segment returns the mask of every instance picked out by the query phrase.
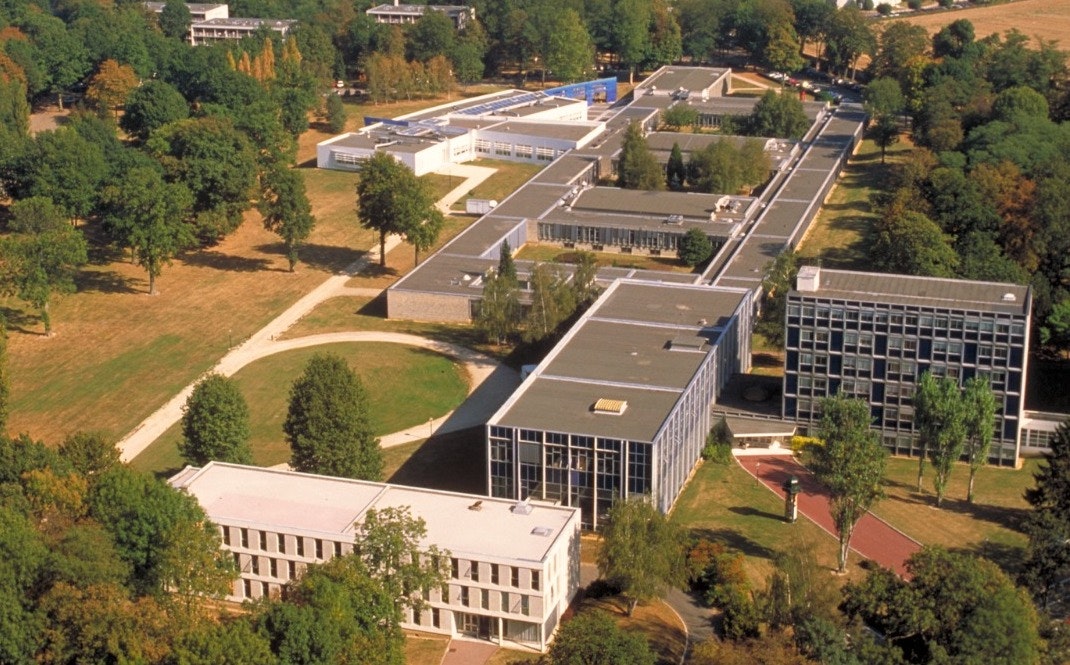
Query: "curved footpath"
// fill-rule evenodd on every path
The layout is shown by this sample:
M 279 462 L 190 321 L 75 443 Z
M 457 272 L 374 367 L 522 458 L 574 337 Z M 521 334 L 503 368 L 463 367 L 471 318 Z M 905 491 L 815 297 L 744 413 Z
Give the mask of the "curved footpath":
M 503 367 L 496 373 L 497 362 L 468 349 L 404 334 L 405 340 L 360 338 L 335 339 L 337 335 L 363 336 L 370 333 L 353 332 L 311 336 L 294 340 L 276 341 L 281 335 L 322 302 L 340 295 L 376 295 L 380 291 L 346 286 L 349 280 L 379 258 L 378 244 L 339 274 L 333 275 L 299 300 L 260 330 L 229 351 L 209 372 L 230 376 L 254 360 L 288 349 L 340 341 L 383 341 L 416 345 L 434 349 L 461 360 L 471 375 L 470 398 L 459 410 L 438 419 L 438 425 L 458 429 L 477 415 L 489 410 L 495 396 L 490 390 L 480 390 L 478 395 L 471 394 L 493 374 L 503 390 L 508 389 L 509 381 L 516 382 L 515 374 Z M 128 462 L 142 452 L 181 418 L 182 408 L 198 381 L 194 381 L 147 418 L 117 443 L 122 461 Z M 495 169 L 466 165 L 452 165 L 449 175 L 464 179 L 438 202 L 438 208 L 448 213 L 451 206 L 475 187 L 495 173 Z M 427 436 L 430 430 L 438 431 L 434 422 L 382 437 L 383 445 L 395 445 Z M 387 238 L 386 251 L 390 251 L 402 241 L 398 236 Z M 499 396 L 503 401 L 510 391 Z M 417 438 L 414 433 L 423 432 Z M 391 333 L 377 333 L 387 336 Z
M 829 506 L 829 494 L 812 473 L 786 452 L 785 454 L 748 454 L 735 456 L 736 461 L 751 475 L 782 499 L 786 496 L 782 486 L 792 474 L 799 479 L 801 490 L 798 503 L 799 513 L 809 519 L 831 535 L 837 537 Z M 867 512 L 856 526 L 852 536 L 851 549 L 861 556 L 892 570 L 902 577 L 908 578 L 905 563 L 910 556 L 921 549 L 921 544 L 874 515 Z

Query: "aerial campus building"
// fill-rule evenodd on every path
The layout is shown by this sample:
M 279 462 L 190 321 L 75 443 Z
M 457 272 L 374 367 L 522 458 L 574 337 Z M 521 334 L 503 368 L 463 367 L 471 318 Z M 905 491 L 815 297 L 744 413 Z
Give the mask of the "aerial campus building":
M 783 416 L 812 431 L 820 420 L 819 399 L 841 392 L 869 402 L 875 428 L 881 431 L 885 445 L 896 454 L 919 455 L 912 399 L 922 373 L 955 379 L 960 385 L 973 376 L 987 377 L 996 399 L 997 415 L 989 460 L 1002 465 L 1017 464 L 1023 415 L 1031 310 L 1031 291 L 1029 286 L 912 276 L 851 272 L 803 266 L 799 272 L 796 288 L 788 294 L 786 317 L 786 357 L 783 396 Z
M 211 522 L 219 527 L 224 549 L 232 553 L 240 573 L 227 599 L 238 602 L 279 594 L 283 585 L 299 577 L 308 566 L 353 552 L 358 526 L 370 509 L 408 508 L 412 516 L 424 520 L 427 532 L 421 547 L 438 546 L 450 555 L 450 580 L 443 589 L 429 589 L 426 609 L 418 614 L 407 610 L 401 627 L 452 636 L 463 635 L 499 642 L 509 642 L 544 651 L 579 586 L 579 510 L 570 508 L 223 463 L 212 462 L 201 468 L 187 467 L 168 481 L 197 499 Z
M 276 32 L 285 39 L 297 21 L 256 18 L 238 18 L 230 17 L 228 4 L 186 3 L 192 20 L 188 39 L 191 45 L 201 45 L 225 41 L 235 41 L 251 36 L 263 27 Z M 144 7 L 156 14 L 162 14 L 166 2 L 145 2 Z
M 475 8 L 467 6 L 455 5 L 401 4 L 398 0 L 394 0 L 392 4 L 383 4 L 367 9 L 366 14 L 370 16 L 378 23 L 406 25 L 414 23 L 422 17 L 429 11 L 437 11 L 442 13 L 450 19 L 458 31 L 463 30 L 475 17 Z

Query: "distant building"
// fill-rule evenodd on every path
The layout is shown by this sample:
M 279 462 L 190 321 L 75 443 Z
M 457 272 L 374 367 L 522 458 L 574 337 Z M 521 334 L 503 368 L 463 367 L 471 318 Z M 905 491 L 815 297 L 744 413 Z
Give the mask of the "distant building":
M 463 30 L 475 17 L 475 9 L 471 7 L 454 5 L 400 4 L 398 0 L 394 0 L 393 4 L 383 4 L 369 9 L 365 12 L 374 18 L 376 22 L 388 24 L 413 24 L 429 10 L 442 12 L 453 21 L 456 30 Z
M 544 651 L 579 587 L 579 510 L 532 502 L 522 502 L 239 465 L 211 462 L 202 468 L 187 467 L 168 482 L 196 498 L 212 523 L 220 528 L 223 548 L 232 553 L 240 575 L 227 599 L 239 602 L 278 594 L 282 586 L 301 576 L 308 566 L 353 552 L 356 528 L 369 509 L 406 508 L 427 525 L 423 546 L 435 545 L 450 552 L 451 578 L 443 589 L 430 589 L 427 609 L 415 615 L 408 610 L 401 627 L 453 636 L 462 635 L 499 642 L 509 642 Z
M 221 41 L 234 41 L 243 39 L 252 35 L 262 28 L 266 28 L 278 33 L 285 39 L 298 21 L 292 20 L 283 20 L 252 18 L 213 18 L 208 20 L 191 23 L 189 41 L 193 46 L 213 43 Z
M 190 13 L 192 22 L 197 22 L 220 18 L 224 19 L 229 18 L 229 5 L 223 4 L 186 3 L 186 6 Z M 166 4 L 165 2 L 145 2 L 144 5 L 147 9 L 157 14 L 161 14 Z
M 1023 416 L 1031 311 L 1031 288 L 1019 285 L 924 277 L 841 271 L 806 266 L 800 270 L 796 288 L 788 294 L 786 313 L 786 356 L 782 406 L 783 418 L 796 421 L 814 433 L 820 420 L 819 400 L 839 392 L 866 400 L 885 445 L 896 454 L 919 455 L 912 399 L 920 376 L 927 371 L 938 377 L 949 377 L 961 384 L 977 374 L 988 378 L 997 401 L 997 418 L 989 460 L 1002 465 L 1017 465 Z
M 618 280 L 598 299 L 487 424 L 489 494 L 495 497 L 549 501 L 581 508 L 583 527 L 596 530 L 614 501 L 633 495 L 650 495 L 659 511 L 668 512 L 697 462 L 711 427 L 710 407 L 733 374 L 749 370 L 751 323 L 750 290 Z

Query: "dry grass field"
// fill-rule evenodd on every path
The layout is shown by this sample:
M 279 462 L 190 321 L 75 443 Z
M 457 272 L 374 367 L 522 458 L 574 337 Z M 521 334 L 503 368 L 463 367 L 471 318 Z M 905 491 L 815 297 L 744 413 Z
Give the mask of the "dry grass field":
M 238 230 L 216 246 L 186 253 L 166 268 L 158 280 L 159 296 L 148 297 L 145 273 L 120 253 L 105 248 L 91 251 L 91 262 L 78 277 L 79 293 L 55 298 L 52 307 L 55 336 L 45 339 L 37 315 L 13 299 L 0 300 L 0 312 L 6 317 L 9 331 L 8 364 L 12 396 L 8 432 L 24 432 L 53 445 L 69 433 L 80 430 L 97 430 L 116 440 L 218 360 L 228 348 L 242 341 L 332 274 L 352 263 L 376 242 L 374 235 L 359 228 L 354 214 L 356 175 L 304 168 L 308 191 L 318 222 L 295 273 L 288 273 L 278 237 L 262 229 L 258 212 L 251 210 Z M 364 112 L 397 116 L 444 100 L 362 107 L 349 105 L 351 129 L 360 126 Z M 313 127 L 300 138 L 299 154 L 306 162 L 315 155 L 315 144 L 327 135 Z M 383 281 L 383 287 L 412 264 L 412 249 L 402 245 L 390 258 L 398 264 Z M 455 220 L 444 236 L 453 235 L 471 220 Z M 84 227 L 89 236 L 99 232 L 92 224 Z
M 935 34 L 942 27 L 956 20 L 967 19 L 973 23 L 977 39 L 996 33 L 1002 34 L 1014 27 L 1033 40 L 1032 46 L 1036 48 L 1037 40 L 1054 41 L 1063 49 L 1070 48 L 1070 0 L 1018 0 L 1008 3 L 960 10 L 920 13 L 913 16 L 888 20 L 904 21 L 925 27 L 930 35 Z

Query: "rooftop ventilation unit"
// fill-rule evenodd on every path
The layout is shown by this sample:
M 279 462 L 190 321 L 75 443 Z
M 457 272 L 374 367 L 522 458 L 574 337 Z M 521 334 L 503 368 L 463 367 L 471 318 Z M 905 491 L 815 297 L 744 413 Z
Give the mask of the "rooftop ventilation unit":
M 627 401 L 623 400 L 616 400 L 605 398 L 600 398 L 593 405 L 592 410 L 596 413 L 614 415 L 622 415 L 627 408 Z
M 665 224 L 680 226 L 683 224 L 684 219 L 682 215 L 678 214 L 672 214 L 667 217 L 664 221 Z
M 1002 297 L 1002 302 L 1016 302 L 1016 297 L 1013 293 L 1007 292 Z
M 706 338 L 699 336 L 685 337 L 687 336 L 681 336 L 670 341 L 669 350 L 686 351 L 702 351 L 707 343 Z
M 532 529 L 531 534 L 539 536 L 548 537 L 553 534 L 553 529 L 546 527 L 542 526 L 538 526 Z
M 534 507 L 530 504 L 529 499 L 525 498 L 514 505 L 511 509 L 514 514 L 523 515 L 530 515 Z

